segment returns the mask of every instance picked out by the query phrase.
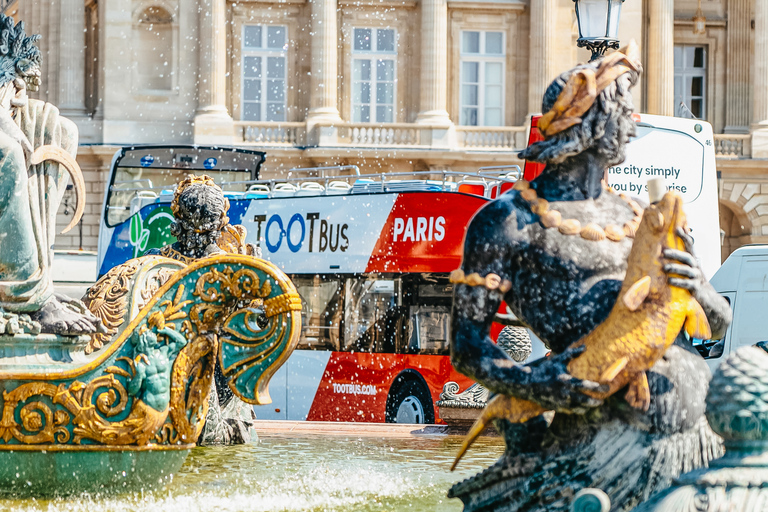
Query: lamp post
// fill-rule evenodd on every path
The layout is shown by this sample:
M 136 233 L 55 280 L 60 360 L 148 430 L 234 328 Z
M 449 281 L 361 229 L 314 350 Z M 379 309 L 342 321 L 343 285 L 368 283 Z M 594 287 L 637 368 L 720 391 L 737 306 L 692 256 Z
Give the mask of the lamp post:
M 577 20 L 579 28 L 579 38 L 577 42 L 577 47 L 585 47 L 592 52 L 591 61 L 600 58 L 608 48 L 619 49 L 619 43 L 617 34 L 621 8 L 624 0 L 574 0 Z

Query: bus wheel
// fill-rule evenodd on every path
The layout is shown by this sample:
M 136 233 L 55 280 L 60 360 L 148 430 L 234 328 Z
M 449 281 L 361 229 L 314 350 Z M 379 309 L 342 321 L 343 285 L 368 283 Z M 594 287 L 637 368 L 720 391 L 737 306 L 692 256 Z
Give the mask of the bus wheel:
M 420 383 L 413 381 L 405 381 L 390 398 L 387 409 L 386 421 L 394 423 L 415 424 L 434 423 L 434 409 L 428 392 Z

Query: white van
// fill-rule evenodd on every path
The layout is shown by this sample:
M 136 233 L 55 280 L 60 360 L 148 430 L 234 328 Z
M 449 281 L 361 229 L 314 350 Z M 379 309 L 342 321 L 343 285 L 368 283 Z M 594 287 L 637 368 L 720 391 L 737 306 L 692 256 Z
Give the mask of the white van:
M 728 300 L 733 312 L 733 320 L 722 342 L 694 340 L 695 346 L 705 358 L 713 371 L 728 354 L 743 346 L 751 345 L 768 340 L 768 324 L 765 319 L 768 312 L 768 245 L 747 245 L 736 250 L 728 258 L 710 281 L 716 291 Z

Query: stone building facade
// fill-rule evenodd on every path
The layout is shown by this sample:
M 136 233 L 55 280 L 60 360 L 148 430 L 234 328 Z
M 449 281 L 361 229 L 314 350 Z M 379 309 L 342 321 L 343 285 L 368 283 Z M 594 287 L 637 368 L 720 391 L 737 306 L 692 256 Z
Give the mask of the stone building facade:
M 109 0 L 2 0 L 3 11 L 25 22 L 29 32 L 42 34 L 43 86 L 37 97 L 54 103 L 80 126 L 81 146 L 78 157 L 88 182 L 89 202 L 82 226 L 57 239 L 58 248 L 95 249 L 109 162 L 118 146 L 131 143 L 196 143 L 233 145 L 267 150 L 264 176 L 272 177 L 292 167 L 357 164 L 363 172 L 471 170 L 481 166 L 519 163 L 515 153 L 525 145 L 528 115 L 539 111 L 542 92 L 552 77 L 590 55 L 575 46 L 578 33 L 572 0 Z M 712 123 L 715 131 L 724 257 L 743 243 L 768 243 L 768 0 L 700 0 L 707 21 L 704 34 L 694 34 L 692 18 L 698 6 L 697 0 L 628 0 L 623 4 L 619 35 L 624 43 L 633 37 L 643 48 L 645 73 L 634 94 L 638 111 L 667 115 L 679 115 L 681 100 L 695 115 Z M 61 224 L 65 225 L 68 208 L 63 207 Z

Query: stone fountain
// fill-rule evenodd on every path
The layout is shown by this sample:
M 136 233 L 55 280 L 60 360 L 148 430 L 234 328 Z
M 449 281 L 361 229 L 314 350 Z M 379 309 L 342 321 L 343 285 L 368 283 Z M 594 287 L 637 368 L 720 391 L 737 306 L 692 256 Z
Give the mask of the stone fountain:
M 203 429 L 216 362 L 233 394 L 251 404 L 269 403 L 268 381 L 296 346 L 300 324 L 301 300 L 289 279 L 275 266 L 255 256 L 254 247 L 245 243 L 245 229 L 228 223 L 226 198 L 208 176 L 188 178 L 178 186 L 173 205 L 178 242 L 154 255 L 143 256 L 114 268 L 91 287 L 82 301 L 54 293 L 51 277 L 52 251 L 56 213 L 70 176 L 78 200 L 69 229 L 79 221 L 85 205 L 84 181 L 75 159 L 78 133 L 74 124 L 59 115 L 54 105 L 28 98 L 26 92 L 39 86 L 40 51 L 35 46 L 38 36 L 26 36 L 23 26 L 0 14 L 0 286 L 0 389 L 2 393 L 0 424 L 0 492 L 39 495 L 159 486 L 178 470 Z

